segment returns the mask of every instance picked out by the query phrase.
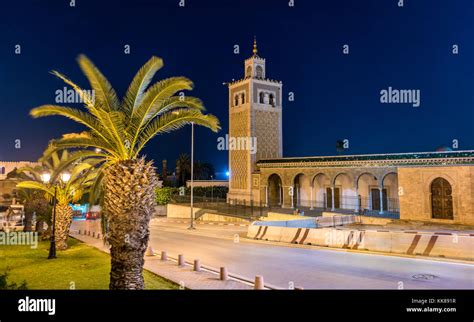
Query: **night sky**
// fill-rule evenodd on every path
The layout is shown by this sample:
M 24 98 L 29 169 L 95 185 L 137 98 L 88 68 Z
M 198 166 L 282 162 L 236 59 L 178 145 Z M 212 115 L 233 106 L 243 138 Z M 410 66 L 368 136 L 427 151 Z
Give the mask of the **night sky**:
M 179 0 L 153 1 L 118 1 L 76 0 L 76 7 L 69 7 L 70 0 L 54 1 L 17 0 L 0 2 L 0 161 L 37 160 L 50 139 L 84 129 L 72 121 L 58 117 L 32 119 L 28 113 L 31 108 L 54 101 L 56 90 L 63 88 L 63 83 L 48 73 L 55 68 L 84 87 L 88 85 L 75 60 L 80 53 L 86 54 L 108 78 L 121 97 L 137 70 L 153 55 L 163 58 L 165 65 L 154 79 L 183 75 L 194 81 L 195 89 L 188 94 L 202 98 L 209 113 L 217 115 L 223 128 L 217 135 L 202 127 L 196 130 L 196 159 L 214 163 L 217 172 L 227 171 L 227 151 L 218 151 L 216 139 L 228 132 L 228 92 L 224 82 L 243 77 L 243 61 L 251 55 L 253 36 L 257 35 L 259 55 L 267 60 L 267 77 L 283 81 L 283 156 L 335 155 L 337 140 L 348 139 L 350 144 L 347 154 L 433 151 L 441 145 L 450 145 L 453 139 L 459 140 L 459 149 L 474 149 L 473 113 L 474 44 L 474 0 L 405 0 L 402 8 L 398 7 L 398 0 L 337 0 L 325 1 L 295 0 L 295 7 L 288 7 L 288 0 L 214 0 L 187 0 L 184 9 L 178 6 Z M 190 126 L 175 132 L 157 137 L 149 143 L 144 153 L 161 167 L 161 159 L 166 158 L 172 167 L 178 154 L 190 151 Z M 400 89 L 419 89 L 421 93 L 421 107 L 414 107 L 410 104 L 380 104 L 380 90 L 390 87 Z M 349 44 L 349 56 L 342 53 L 343 44 Z M 294 92 L 295 99 L 292 103 L 287 100 L 289 91 Z M 125 44 L 131 45 L 131 55 L 124 54 Z M 459 45 L 459 55 L 452 54 L 453 44 Z M 16 44 L 21 44 L 21 55 L 14 54 Z M 21 149 L 15 149 L 15 139 L 21 139 Z M 240 45 L 240 54 L 234 54 L 234 45 Z

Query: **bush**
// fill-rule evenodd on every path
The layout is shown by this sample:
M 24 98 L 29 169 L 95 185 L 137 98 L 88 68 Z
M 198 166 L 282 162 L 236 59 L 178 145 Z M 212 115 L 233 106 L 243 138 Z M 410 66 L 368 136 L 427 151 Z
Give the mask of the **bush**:
M 176 194 L 180 191 L 179 190 L 178 188 L 167 187 L 163 187 L 161 188 L 157 188 L 156 191 L 156 200 L 158 205 L 164 205 L 168 204 L 171 199 L 172 194 Z
M 8 284 L 8 272 L 3 273 L 5 274 L 0 274 L 0 290 L 25 290 L 27 289 L 27 285 L 26 281 L 24 281 L 19 285 L 15 284 L 17 283 L 12 283 Z
M 194 187 L 193 190 L 193 195 L 197 197 L 209 197 L 225 199 L 229 189 L 225 186 L 215 186 L 213 187 Z M 190 190 L 191 190 L 188 186 L 186 189 L 186 195 L 190 195 Z

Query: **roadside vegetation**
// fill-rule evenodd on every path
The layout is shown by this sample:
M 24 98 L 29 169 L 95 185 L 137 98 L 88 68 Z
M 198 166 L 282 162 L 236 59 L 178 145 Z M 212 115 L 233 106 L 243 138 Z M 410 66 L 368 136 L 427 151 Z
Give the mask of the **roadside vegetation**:
M 55 290 L 66 290 L 70 289 L 87 290 L 104 290 L 109 288 L 110 256 L 71 237 L 68 241 L 68 249 L 61 251 L 61 256 L 54 260 L 47 260 L 49 245 L 49 241 L 38 242 L 38 248 L 34 249 L 29 246 L 0 246 L 0 290 L 3 284 L 4 289 L 17 289 L 44 290 L 50 289 Z M 145 289 L 179 289 L 177 285 L 146 270 L 143 273 L 145 284 Z

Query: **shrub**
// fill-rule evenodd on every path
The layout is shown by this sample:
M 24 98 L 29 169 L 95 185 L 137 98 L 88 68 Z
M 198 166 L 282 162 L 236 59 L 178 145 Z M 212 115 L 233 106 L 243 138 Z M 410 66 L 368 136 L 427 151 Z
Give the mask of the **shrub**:
M 158 205 L 164 205 L 168 204 L 171 199 L 171 196 L 178 193 L 178 188 L 167 187 L 163 187 L 161 188 L 157 188 L 156 191 L 156 200 Z
M 24 281 L 19 285 L 15 284 L 17 283 L 12 283 L 8 284 L 8 273 L 7 270 L 4 274 L 0 274 L 0 290 L 25 290 L 27 289 L 27 285 L 26 281 Z

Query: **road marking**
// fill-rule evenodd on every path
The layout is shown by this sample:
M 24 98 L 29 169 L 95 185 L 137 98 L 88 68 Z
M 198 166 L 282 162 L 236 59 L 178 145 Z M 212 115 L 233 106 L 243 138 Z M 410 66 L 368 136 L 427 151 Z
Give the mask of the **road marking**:
M 260 235 L 260 239 L 264 239 L 263 238 L 265 235 L 269 226 L 265 226 L 265 227 L 261 236 Z
M 412 255 L 413 255 L 413 253 L 415 249 L 418 244 L 421 237 L 421 235 L 415 235 L 415 236 L 408 250 L 407 249 L 407 254 Z
M 308 227 L 305 231 L 305 232 L 302 238 L 299 243 L 299 244 L 303 244 L 309 233 L 310 229 Z
M 298 228 L 296 233 L 295 236 L 291 242 L 291 244 L 297 243 L 296 242 L 297 240 L 301 231 L 301 228 Z
M 429 255 L 435 244 L 438 238 L 438 236 L 432 236 L 423 254 L 425 256 L 429 256 Z
M 256 240 L 258 238 L 258 234 L 259 235 L 262 228 L 262 226 L 259 226 L 259 228 L 255 236 L 254 237 Z
M 354 231 L 351 231 L 347 238 L 346 242 L 345 243 L 342 247 L 343 248 L 349 248 L 349 246 L 351 243 L 354 233 Z

